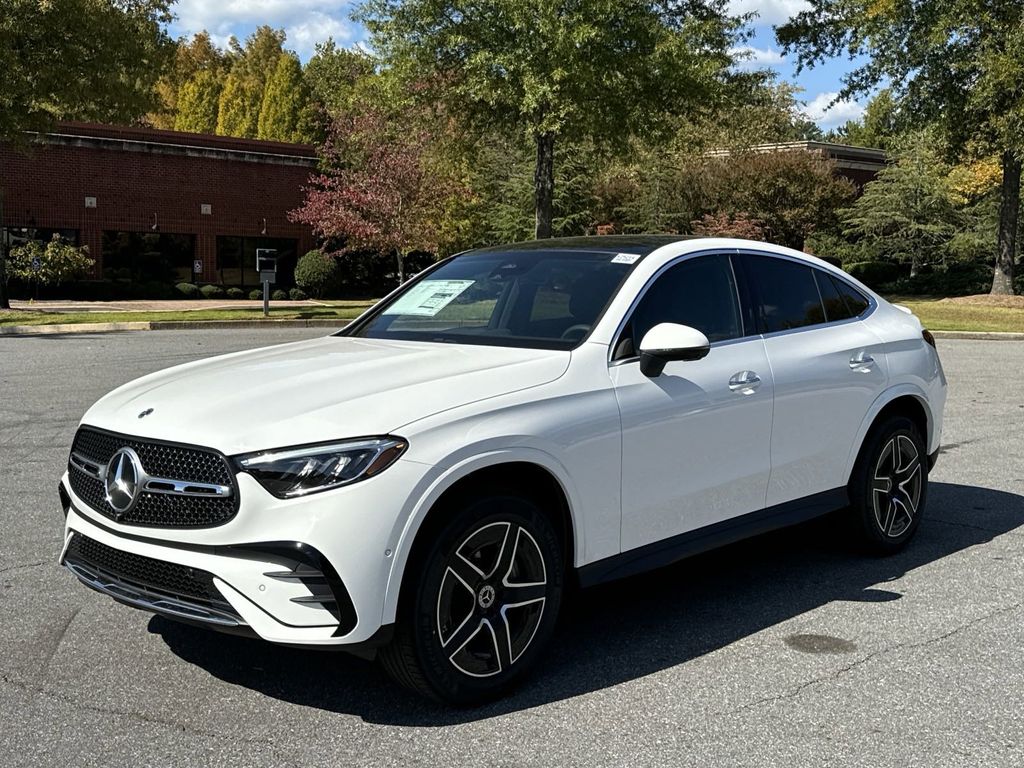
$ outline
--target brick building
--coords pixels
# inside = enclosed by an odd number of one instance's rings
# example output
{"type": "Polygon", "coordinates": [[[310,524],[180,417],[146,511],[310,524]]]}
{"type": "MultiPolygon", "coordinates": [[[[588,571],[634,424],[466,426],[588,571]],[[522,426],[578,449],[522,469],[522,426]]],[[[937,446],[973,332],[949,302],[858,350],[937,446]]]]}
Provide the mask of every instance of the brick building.
{"type": "Polygon", "coordinates": [[[74,244],[88,245],[96,264],[93,277],[144,282],[190,281],[255,287],[255,248],[266,247],[278,249],[280,284],[290,286],[296,257],[314,246],[309,228],[287,221],[288,212],[302,204],[302,189],[316,165],[315,150],[309,146],[140,128],[61,123],[50,133],[35,136],[25,147],[0,144],[0,191],[3,216],[0,225],[10,247],[27,238],[49,239],[55,231],[74,244]]]}

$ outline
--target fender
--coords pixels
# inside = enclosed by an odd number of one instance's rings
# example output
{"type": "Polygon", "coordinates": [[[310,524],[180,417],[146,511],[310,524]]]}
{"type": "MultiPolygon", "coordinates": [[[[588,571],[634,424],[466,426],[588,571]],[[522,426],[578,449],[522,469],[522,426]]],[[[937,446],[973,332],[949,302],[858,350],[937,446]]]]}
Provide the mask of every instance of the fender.
{"type": "Polygon", "coordinates": [[[926,415],[927,423],[926,446],[930,444],[930,437],[933,429],[934,419],[925,391],[919,386],[909,383],[900,383],[889,388],[882,392],[871,405],[859,428],[855,439],[852,443],[848,457],[845,476],[849,478],[868,431],[876,418],[884,407],[899,397],[912,396],[921,404],[926,415]]]}
{"type": "Polygon", "coordinates": [[[427,515],[441,496],[458,481],[481,469],[502,464],[517,462],[534,464],[548,471],[558,482],[567,500],[574,539],[574,566],[580,562],[584,552],[584,531],[577,523],[575,510],[579,508],[578,493],[565,467],[551,454],[536,448],[518,446],[496,449],[466,458],[450,466],[437,465],[427,475],[411,496],[409,506],[400,517],[393,536],[397,541],[387,582],[382,610],[382,624],[395,622],[402,579],[417,535],[427,515]]]}

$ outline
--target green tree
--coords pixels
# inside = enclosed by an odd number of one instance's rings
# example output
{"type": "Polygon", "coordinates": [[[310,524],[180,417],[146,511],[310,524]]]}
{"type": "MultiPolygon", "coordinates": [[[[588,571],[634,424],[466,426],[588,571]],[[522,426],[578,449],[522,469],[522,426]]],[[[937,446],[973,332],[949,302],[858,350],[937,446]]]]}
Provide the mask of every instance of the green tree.
{"type": "Polygon", "coordinates": [[[297,142],[309,141],[312,121],[309,91],[304,82],[301,64],[294,54],[284,53],[278,59],[275,69],[267,82],[258,119],[257,139],[297,142]]]}
{"type": "Polygon", "coordinates": [[[910,264],[910,276],[914,277],[923,265],[943,260],[952,239],[961,227],[961,218],[953,202],[949,180],[950,166],[945,162],[932,133],[917,133],[893,153],[894,162],[879,172],[877,178],[865,186],[862,196],[850,207],[841,212],[845,234],[857,239],[866,249],[884,259],[910,264]]]}
{"type": "MultiPolygon", "coordinates": [[[[162,28],[170,21],[169,0],[62,0],[58,3],[35,0],[0,0],[0,140],[21,142],[26,139],[24,132],[46,130],[57,120],[67,119],[119,123],[135,120],[157,106],[154,85],[171,52],[170,42],[162,28]]],[[[0,239],[0,308],[9,309],[5,275],[6,252],[0,239]]],[[[4,195],[0,178],[0,202],[4,195]]]]}
{"type": "Polygon", "coordinates": [[[886,149],[892,146],[904,132],[900,122],[899,106],[890,89],[883,89],[868,102],[863,115],[859,120],[849,121],[835,131],[829,139],[855,146],[886,149]]]}
{"type": "Polygon", "coordinates": [[[374,59],[363,52],[338,47],[331,38],[322,43],[318,43],[314,54],[307,63],[304,72],[304,78],[313,101],[327,116],[335,116],[351,110],[357,93],[359,83],[374,75],[374,59]]]}
{"type": "Polygon", "coordinates": [[[1024,5],[1018,0],[931,0],[927,2],[850,2],[846,0],[810,0],[810,7],[777,29],[777,37],[787,52],[797,51],[799,66],[812,66],[835,55],[868,57],[844,77],[841,98],[866,93],[887,81],[903,107],[920,122],[934,121],[942,126],[954,147],[983,142],[1001,157],[1002,173],[998,232],[992,294],[1012,294],[1014,265],[1016,258],[1022,160],[1024,153],[1024,79],[1024,5]]]}
{"type": "Polygon", "coordinates": [[[542,238],[552,235],[556,143],[590,141],[623,147],[634,134],[665,131],[672,116],[716,102],[732,59],[728,52],[736,41],[740,22],[726,17],[724,0],[665,2],[658,0],[583,0],[573,3],[550,0],[488,0],[470,4],[449,0],[367,0],[357,14],[372,34],[372,44],[386,63],[401,71],[414,71],[434,87],[434,95],[447,101],[450,113],[477,130],[490,126],[521,133],[534,145],[535,236],[542,238]]]}
{"type": "Polygon", "coordinates": [[[175,118],[172,126],[174,130],[201,133],[215,133],[217,126],[219,106],[222,88],[222,79],[218,73],[210,70],[203,70],[196,73],[194,77],[183,84],[178,93],[175,118]]]}
{"type": "Polygon", "coordinates": [[[268,79],[276,70],[278,61],[284,52],[285,32],[264,25],[258,28],[247,38],[244,46],[233,37],[229,43],[229,51],[233,62],[221,92],[217,125],[217,134],[253,138],[257,137],[259,120],[268,79]]]}
{"type": "MultiPolygon", "coordinates": [[[[149,120],[156,128],[174,129],[181,107],[179,102],[183,97],[182,91],[186,85],[195,81],[200,73],[212,73],[218,83],[222,82],[230,63],[230,57],[213,43],[208,33],[204,30],[194,35],[191,40],[180,38],[174,45],[173,61],[156,84],[156,91],[163,107],[149,115],[149,120]]],[[[194,104],[195,95],[194,90],[188,95],[194,104]]]]}

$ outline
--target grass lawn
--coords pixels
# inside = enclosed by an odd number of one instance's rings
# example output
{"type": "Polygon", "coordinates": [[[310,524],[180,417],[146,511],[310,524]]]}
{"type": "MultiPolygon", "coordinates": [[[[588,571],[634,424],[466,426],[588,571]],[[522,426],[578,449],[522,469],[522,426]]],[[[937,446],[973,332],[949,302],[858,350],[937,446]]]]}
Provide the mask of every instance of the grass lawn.
{"type": "Polygon", "coordinates": [[[991,300],[986,296],[949,299],[916,296],[912,297],[889,297],[890,301],[906,306],[918,316],[926,328],[933,330],[985,331],[1024,333],[1024,297],[1015,297],[1009,300],[991,300]]]}
{"type": "MultiPolygon", "coordinates": [[[[888,300],[907,306],[918,316],[926,327],[932,330],[994,331],[1024,333],[1024,297],[995,298],[984,296],[943,299],[938,297],[894,296],[888,300]]],[[[0,326],[151,321],[187,321],[262,320],[262,309],[254,308],[233,309],[201,309],[182,311],[135,311],[59,313],[30,310],[0,311],[0,326]]],[[[363,312],[374,302],[347,300],[316,306],[270,308],[270,320],[299,319],[337,320],[340,327],[363,312]]]]}
{"type": "MultiPolygon", "coordinates": [[[[53,313],[34,311],[0,311],[0,325],[37,325],[152,321],[194,321],[259,320],[263,319],[262,309],[201,309],[188,311],[112,312],[53,313]]],[[[345,302],[339,305],[311,307],[279,308],[271,307],[269,320],[301,319],[338,320],[339,327],[358,316],[371,303],[345,302]]]]}

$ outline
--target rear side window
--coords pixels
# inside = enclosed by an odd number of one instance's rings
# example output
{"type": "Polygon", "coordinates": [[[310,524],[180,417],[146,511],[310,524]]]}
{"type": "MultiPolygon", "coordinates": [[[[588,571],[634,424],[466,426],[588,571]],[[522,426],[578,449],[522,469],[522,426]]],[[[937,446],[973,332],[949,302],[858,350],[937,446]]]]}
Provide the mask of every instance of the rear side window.
{"type": "Polygon", "coordinates": [[[870,304],[867,298],[858,290],[845,281],[838,278],[831,277],[837,291],[844,299],[852,316],[859,316],[867,310],[870,304]]]}
{"type": "Polygon", "coordinates": [[[721,255],[710,255],[686,260],[670,268],[656,279],[644,295],[632,316],[616,349],[616,358],[628,357],[636,354],[643,336],[655,325],[666,322],[687,325],[702,331],[712,342],[741,337],[743,332],[734,278],[728,257],[721,255]]]}
{"type": "Polygon", "coordinates": [[[826,322],[833,322],[848,319],[856,316],[840,293],[831,276],[820,270],[814,269],[814,274],[820,294],[825,313],[826,322]]]}
{"type": "Polygon", "coordinates": [[[825,314],[812,268],[789,260],[764,256],[745,256],[744,261],[747,278],[755,295],[755,308],[763,332],[767,333],[798,328],[825,322],[825,314]]]}

